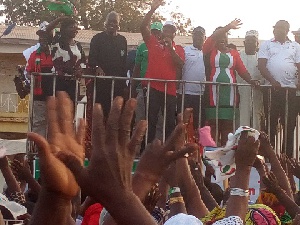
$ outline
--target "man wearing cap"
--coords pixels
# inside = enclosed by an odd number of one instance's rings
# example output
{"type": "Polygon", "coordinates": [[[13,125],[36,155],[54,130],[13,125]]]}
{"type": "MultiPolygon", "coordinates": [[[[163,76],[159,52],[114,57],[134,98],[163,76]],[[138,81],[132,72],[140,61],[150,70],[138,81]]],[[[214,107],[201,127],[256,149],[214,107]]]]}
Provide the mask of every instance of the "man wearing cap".
{"type": "MultiPolygon", "coordinates": [[[[239,107],[240,113],[239,124],[242,126],[246,125],[254,128],[260,131],[261,118],[263,114],[263,98],[261,90],[257,89],[253,89],[253,115],[252,113],[251,90],[251,86],[240,86],[239,89],[240,99],[240,103],[239,107]],[[251,124],[251,116],[252,120],[253,124],[251,124]]],[[[245,36],[244,45],[245,49],[240,52],[240,56],[246,68],[249,72],[251,76],[252,80],[256,80],[260,81],[260,84],[263,84],[263,78],[260,73],[257,67],[258,65],[258,56],[257,52],[258,48],[258,31],[254,30],[247,31],[245,36]]],[[[241,77],[237,76],[237,82],[241,84],[248,84],[241,77]]]]}
{"type": "MultiPolygon", "coordinates": [[[[39,44],[36,46],[34,46],[27,51],[24,58],[28,57],[27,66],[26,64],[26,70],[29,76],[32,72],[51,73],[53,66],[52,57],[51,57],[49,45],[52,37],[46,31],[46,27],[50,24],[45,21],[40,24],[38,31],[36,33],[39,37],[39,44]],[[29,57],[26,55],[31,51],[32,51],[29,57]]],[[[45,102],[47,97],[53,95],[53,84],[52,77],[46,76],[35,76],[33,91],[33,106],[32,131],[46,137],[46,125],[47,125],[45,116],[46,110],[46,106],[45,102]]]]}
{"type": "MultiPolygon", "coordinates": [[[[159,39],[150,33],[150,24],[151,18],[155,11],[163,2],[163,0],[153,0],[150,11],[145,16],[140,27],[144,42],[146,43],[148,50],[148,64],[147,71],[144,78],[156,79],[171,80],[180,79],[185,56],[184,53],[184,49],[173,42],[176,35],[176,27],[172,21],[168,21],[164,24],[162,32],[162,39],[159,39]]],[[[175,128],[176,98],[176,82],[169,82],[165,84],[164,82],[156,82],[152,81],[150,84],[149,97],[148,118],[148,142],[152,142],[154,140],[159,111],[166,108],[165,127],[165,137],[168,137],[175,128]],[[165,88],[166,90],[166,99],[165,98],[165,88]],[[165,106],[165,99],[167,104],[165,106]]],[[[148,82],[143,82],[146,87],[148,82]]]]}
{"type": "Polygon", "coordinates": [[[297,112],[296,107],[296,94],[297,72],[300,68],[300,45],[294,41],[290,41],[287,36],[289,31],[290,26],[288,22],[284,20],[279,20],[275,25],[273,30],[274,38],[261,44],[258,55],[258,68],[265,79],[267,84],[271,84],[273,87],[271,90],[271,96],[268,96],[268,90],[264,95],[264,100],[265,108],[268,108],[268,99],[271,98],[270,121],[270,134],[271,144],[275,145],[276,126],[277,128],[278,118],[280,118],[280,123],[285,124],[286,117],[288,121],[287,126],[287,133],[284,133],[284,137],[287,136],[286,140],[284,139],[282,143],[286,143],[286,149],[284,144],[283,148],[283,152],[286,152],[289,157],[293,156],[294,144],[294,130],[296,122],[296,116],[297,112]],[[289,88],[288,99],[288,114],[286,114],[286,109],[285,105],[286,101],[286,89],[282,88],[289,88]]]}
{"type": "MultiPolygon", "coordinates": [[[[182,80],[187,81],[193,81],[206,82],[205,69],[202,48],[203,44],[206,38],[205,30],[202,26],[197,26],[193,31],[192,36],[193,44],[184,48],[185,52],[185,63],[183,67],[182,80]]],[[[185,85],[180,85],[178,91],[178,103],[177,107],[179,112],[181,112],[183,98],[184,96],[184,108],[193,108],[193,117],[194,129],[198,129],[198,126],[204,125],[205,117],[204,119],[205,114],[204,105],[203,107],[204,100],[199,97],[203,96],[205,85],[203,85],[192,83],[185,83],[185,85]],[[201,103],[201,112],[199,111],[200,101],[201,103]],[[199,117],[201,120],[201,124],[199,124],[199,117]],[[181,94],[184,92],[184,95],[181,94]]]]}

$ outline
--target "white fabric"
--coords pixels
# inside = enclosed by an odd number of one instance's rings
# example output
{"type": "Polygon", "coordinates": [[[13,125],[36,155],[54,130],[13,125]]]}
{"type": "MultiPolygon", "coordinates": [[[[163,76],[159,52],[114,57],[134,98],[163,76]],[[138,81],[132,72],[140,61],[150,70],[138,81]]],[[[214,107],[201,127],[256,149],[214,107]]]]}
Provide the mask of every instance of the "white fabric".
{"type": "Polygon", "coordinates": [[[46,31],[46,29],[49,24],[47,21],[43,21],[39,26],[39,29],[37,30],[42,31],[46,31]]]}
{"type": "Polygon", "coordinates": [[[173,216],[167,220],[164,224],[165,225],[201,225],[203,224],[199,219],[194,216],[181,213],[178,214],[173,216]]]}
{"type": "Polygon", "coordinates": [[[259,38],[259,34],[258,31],[254,30],[250,30],[246,32],[245,37],[253,36],[257,38],[258,39],[259,38]]]}
{"type": "Polygon", "coordinates": [[[23,51],[23,56],[25,57],[26,61],[28,61],[31,54],[35,51],[40,47],[40,43],[35,44],[37,45],[31,46],[31,47],[26,49],[26,50],[23,51]]]}
{"type": "MultiPolygon", "coordinates": [[[[295,88],[296,86],[297,68],[295,63],[300,63],[300,45],[293,41],[287,41],[282,44],[272,39],[262,43],[259,50],[258,57],[259,58],[267,59],[267,68],[271,74],[274,79],[280,83],[282,87],[290,87],[295,88]]],[[[267,80],[265,84],[270,84],[267,80]]]]}
{"type": "Polygon", "coordinates": [[[213,223],[213,225],[242,225],[244,224],[241,218],[237,216],[232,216],[228,217],[213,223]]]}
{"type": "Polygon", "coordinates": [[[9,210],[12,215],[14,218],[15,220],[18,217],[27,213],[27,208],[13,201],[9,201],[3,194],[0,194],[0,205],[4,207],[9,210]]]}
{"type": "MultiPolygon", "coordinates": [[[[239,108],[240,112],[239,125],[242,126],[251,126],[250,121],[251,116],[253,119],[253,123],[252,127],[257,130],[260,130],[261,118],[264,112],[263,109],[263,96],[261,90],[257,89],[253,89],[253,115],[252,117],[251,100],[251,86],[240,86],[239,89],[240,99],[240,103],[239,108]]],[[[265,81],[261,75],[258,69],[258,54],[252,55],[246,55],[245,51],[241,51],[240,56],[246,68],[254,80],[259,80],[262,85],[265,81]]],[[[240,76],[237,76],[237,82],[245,84],[247,82],[243,80],[240,76]]]]}
{"type": "MultiPolygon", "coordinates": [[[[203,52],[192,45],[184,47],[185,53],[185,62],[183,67],[182,80],[191,81],[193,81],[206,82],[205,69],[203,58],[203,52]]],[[[185,86],[185,94],[194,95],[202,95],[204,92],[205,85],[196,84],[192,83],[186,83],[185,86]]],[[[181,84],[178,91],[181,95],[182,93],[182,86],[181,84]]]]}
{"type": "MultiPolygon", "coordinates": [[[[56,50],[54,57],[53,55],[53,61],[58,58],[62,57],[64,63],[65,62],[70,60],[70,56],[68,52],[60,47],[59,43],[53,44],[51,47],[52,52],[54,48],[57,48],[57,52],[56,50]]],[[[81,53],[77,45],[77,44],[73,45],[70,45],[70,48],[74,56],[76,56],[77,60],[81,59],[81,53]]]]}
{"type": "Polygon", "coordinates": [[[255,139],[255,141],[258,140],[260,133],[256,130],[247,126],[241,126],[234,132],[236,133],[229,133],[228,136],[228,140],[225,146],[226,147],[214,148],[204,148],[205,154],[204,152],[205,156],[211,161],[207,161],[215,168],[216,182],[219,182],[228,178],[234,175],[236,170],[235,157],[235,150],[237,147],[241,134],[244,130],[248,132],[248,136],[253,136],[255,139]]]}

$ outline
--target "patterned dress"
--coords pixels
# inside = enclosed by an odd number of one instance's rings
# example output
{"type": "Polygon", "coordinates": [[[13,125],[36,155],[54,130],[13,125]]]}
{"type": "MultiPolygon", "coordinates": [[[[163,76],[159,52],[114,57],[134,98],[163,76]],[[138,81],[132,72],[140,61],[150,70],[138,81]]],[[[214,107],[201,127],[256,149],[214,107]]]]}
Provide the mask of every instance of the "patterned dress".
{"type": "MultiPolygon", "coordinates": [[[[205,55],[205,61],[207,80],[211,82],[228,83],[232,84],[236,82],[236,72],[243,74],[247,72],[247,70],[244,65],[237,50],[231,49],[227,53],[223,53],[218,50],[215,46],[215,42],[210,36],[204,44],[203,48],[203,52],[205,55]]],[[[233,120],[234,110],[234,105],[237,109],[239,101],[238,96],[238,91],[234,86],[226,85],[220,85],[218,90],[217,85],[210,85],[208,89],[209,101],[208,105],[206,109],[206,117],[208,120],[212,119],[216,119],[216,106],[219,105],[218,118],[220,119],[233,120]]],[[[238,113],[238,110],[235,111],[238,113]]]]}

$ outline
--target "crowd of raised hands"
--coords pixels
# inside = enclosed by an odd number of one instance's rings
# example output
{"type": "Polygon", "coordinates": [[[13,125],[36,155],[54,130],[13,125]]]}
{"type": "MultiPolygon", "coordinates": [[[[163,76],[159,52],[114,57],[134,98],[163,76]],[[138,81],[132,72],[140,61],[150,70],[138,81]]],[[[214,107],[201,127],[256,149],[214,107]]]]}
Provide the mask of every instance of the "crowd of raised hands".
{"type": "MultiPolygon", "coordinates": [[[[15,157],[12,161],[6,157],[0,159],[0,167],[7,185],[5,196],[10,200],[26,207],[27,213],[16,218],[0,203],[1,212],[4,219],[19,219],[28,224],[41,225],[74,224],[80,214],[85,219],[84,214],[90,206],[100,203],[103,208],[98,224],[108,225],[115,224],[129,225],[172,224],[249,224],[250,217],[249,212],[252,206],[248,204],[248,194],[250,174],[252,167],[256,168],[261,178],[261,191],[258,203],[268,205],[266,209],[273,213],[267,224],[284,224],[283,216],[290,218],[289,223],[300,224],[300,209],[298,205],[300,200],[296,191],[294,176],[300,178],[300,165],[293,159],[289,158],[283,154],[279,156],[275,154],[266,134],[262,132],[257,141],[246,132],[242,133],[235,153],[236,173],[230,180],[229,190],[223,192],[218,185],[211,183],[212,169],[208,165],[205,171],[200,157],[198,157],[199,145],[185,142],[186,127],[192,112],[188,109],[178,116],[177,126],[168,140],[164,144],[157,140],[147,146],[140,159],[134,174],[132,174],[133,163],[136,156],[136,150],[142,142],[147,129],[147,121],[141,121],[132,129],[132,121],[136,105],[136,99],[130,99],[125,102],[120,96],[114,99],[108,119],[105,123],[101,105],[95,104],[93,111],[92,144],[93,148],[92,155],[88,167],[84,166],[85,153],[84,148],[85,120],[81,119],[74,130],[74,115],[72,102],[66,93],[59,91],[56,97],[50,97],[47,103],[48,139],[34,133],[29,133],[28,138],[37,144],[41,178],[39,183],[33,178],[30,166],[23,157],[15,157]],[[216,216],[216,211],[225,209],[222,216],[216,216]],[[269,162],[270,167],[266,165],[265,160],[269,162]],[[271,203],[270,196],[274,198],[271,203]]],[[[265,224],[257,222],[252,224],[265,224]]]]}

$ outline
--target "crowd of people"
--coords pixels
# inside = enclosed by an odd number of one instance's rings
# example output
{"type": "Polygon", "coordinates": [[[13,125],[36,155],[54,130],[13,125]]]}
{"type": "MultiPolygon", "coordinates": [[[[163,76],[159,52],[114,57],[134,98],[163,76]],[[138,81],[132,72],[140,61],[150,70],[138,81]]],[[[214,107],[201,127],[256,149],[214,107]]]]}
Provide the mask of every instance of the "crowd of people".
{"type": "Polygon", "coordinates": [[[287,224],[300,225],[300,200],[294,177],[300,178],[300,165],[294,157],[294,133],[299,104],[296,91],[299,86],[297,72],[300,68],[300,31],[294,31],[295,41],[288,40],[290,24],[283,19],[276,23],[273,30],[274,38],[259,45],[259,36],[256,30],[246,31],[243,51],[239,51],[228,43],[228,32],[241,26],[242,22],[237,18],[225,26],[216,28],[212,35],[207,38],[205,28],[198,26],[192,32],[192,45],[183,47],[175,43],[176,26],[172,21],[151,23],[152,17],[163,1],[153,0],[151,8],[144,18],[140,27],[144,42],[137,48],[133,69],[127,66],[128,55],[126,38],[118,33],[121,16],[114,11],[108,14],[105,24],[105,30],[92,38],[88,58],[76,37],[78,30],[77,22],[70,16],[59,17],[53,21],[41,23],[37,32],[39,39],[38,44],[24,51],[27,64],[25,69],[27,77],[33,81],[33,103],[32,132],[28,133],[28,139],[34,143],[38,155],[41,178],[37,180],[32,176],[32,159],[21,155],[0,157],[0,169],[6,181],[6,189],[0,197],[0,225],[6,220],[19,220],[26,224],[39,225],[66,224],[99,225],[202,224],[212,225],[225,224],[287,224]],[[252,136],[250,130],[242,131],[234,152],[235,174],[223,188],[213,182],[215,168],[207,162],[200,148],[213,146],[200,146],[197,140],[186,138],[190,131],[198,138],[198,127],[209,126],[211,131],[209,135],[219,146],[225,146],[228,141],[228,135],[235,125],[251,125],[259,132],[259,139],[252,136]],[[255,203],[249,201],[249,181],[252,168],[256,169],[260,177],[260,194],[255,203]],[[278,123],[287,127],[281,155],[276,155],[274,147],[278,123]],[[77,100],[87,95],[86,118],[73,123],[77,100]],[[133,172],[134,160],[139,149],[143,149],[138,164],[133,172]],[[127,78],[129,69],[131,78],[128,85],[125,79],[117,79],[112,82],[111,77],[127,78]],[[163,139],[158,134],[163,120],[163,139]],[[84,73],[99,78],[83,77],[84,73]],[[86,86],[86,91],[79,87],[86,86]],[[54,28],[60,26],[59,32],[54,28]],[[87,157],[88,165],[84,164],[87,157]]]}

